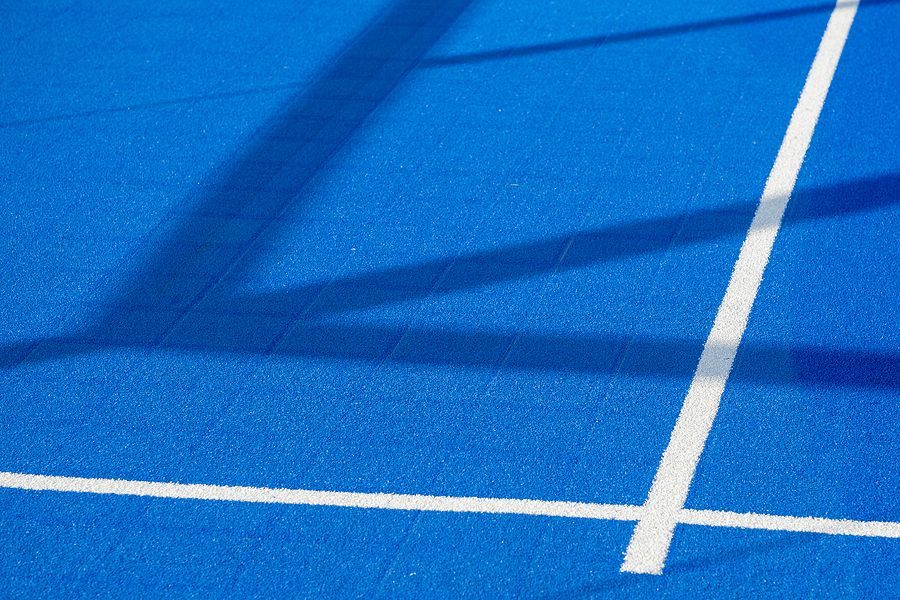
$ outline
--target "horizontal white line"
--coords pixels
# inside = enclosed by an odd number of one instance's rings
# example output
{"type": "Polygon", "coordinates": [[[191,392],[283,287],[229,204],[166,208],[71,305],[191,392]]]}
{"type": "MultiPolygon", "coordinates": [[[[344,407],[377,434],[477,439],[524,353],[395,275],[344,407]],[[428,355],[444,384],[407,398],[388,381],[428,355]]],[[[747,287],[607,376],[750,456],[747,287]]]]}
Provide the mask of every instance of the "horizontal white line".
{"type": "Polygon", "coordinates": [[[496,498],[437,496],[382,493],[361,493],[275,488],[172,483],[110,479],[81,478],[0,472],[0,488],[121,495],[200,500],[384,509],[420,511],[509,514],[629,521],[638,520],[641,507],[626,505],[496,498]]]}
{"type": "Polygon", "coordinates": [[[900,523],[883,521],[865,521],[772,515],[711,510],[681,509],[679,516],[679,524],[700,525],[781,531],[872,537],[900,538],[900,523]]]}
{"type": "MultiPolygon", "coordinates": [[[[178,499],[396,510],[520,515],[626,521],[639,521],[643,515],[644,507],[635,505],[499,498],[438,496],[382,493],[362,493],[295,489],[158,482],[132,480],[55,476],[0,472],[0,488],[40,491],[68,492],[178,499]]],[[[900,538],[900,522],[861,521],[769,515],[710,510],[681,509],[678,520],[681,524],[859,536],[900,538]]]]}

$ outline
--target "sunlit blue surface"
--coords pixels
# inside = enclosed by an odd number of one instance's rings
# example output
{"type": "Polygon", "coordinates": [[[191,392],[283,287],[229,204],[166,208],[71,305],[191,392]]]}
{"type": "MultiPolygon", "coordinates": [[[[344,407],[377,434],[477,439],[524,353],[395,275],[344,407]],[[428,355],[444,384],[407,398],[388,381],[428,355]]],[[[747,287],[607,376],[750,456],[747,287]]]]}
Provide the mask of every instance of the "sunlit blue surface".
{"type": "MultiPolygon", "coordinates": [[[[772,0],[707,4],[381,0],[294,3],[273,0],[261,3],[15,3],[0,7],[0,179],[2,186],[0,370],[2,472],[332,490],[643,503],[833,5],[772,0]]],[[[0,587],[8,595],[539,597],[637,596],[888,596],[899,588],[897,540],[680,527],[662,578],[619,574],[632,523],[156,500],[6,490],[0,493],[0,517],[7,532],[0,587]]],[[[863,0],[784,223],[688,502],[688,507],[849,519],[900,520],[898,497],[900,127],[892,92],[900,88],[900,6],[863,0]]]]}

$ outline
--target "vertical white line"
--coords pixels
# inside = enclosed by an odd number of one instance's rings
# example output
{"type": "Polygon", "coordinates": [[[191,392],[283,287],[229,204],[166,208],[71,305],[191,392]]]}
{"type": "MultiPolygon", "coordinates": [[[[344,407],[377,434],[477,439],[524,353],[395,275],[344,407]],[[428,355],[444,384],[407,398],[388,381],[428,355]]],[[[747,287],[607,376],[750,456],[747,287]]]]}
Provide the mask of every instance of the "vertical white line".
{"type": "Polygon", "coordinates": [[[726,383],[789,199],[811,139],[858,6],[858,0],[839,0],[832,12],[762,195],[701,356],[688,392],[644,505],[645,510],[634,531],[621,568],[623,572],[657,574],[662,572],[677,521],[686,499],[696,468],[715,418],[726,383]]]}

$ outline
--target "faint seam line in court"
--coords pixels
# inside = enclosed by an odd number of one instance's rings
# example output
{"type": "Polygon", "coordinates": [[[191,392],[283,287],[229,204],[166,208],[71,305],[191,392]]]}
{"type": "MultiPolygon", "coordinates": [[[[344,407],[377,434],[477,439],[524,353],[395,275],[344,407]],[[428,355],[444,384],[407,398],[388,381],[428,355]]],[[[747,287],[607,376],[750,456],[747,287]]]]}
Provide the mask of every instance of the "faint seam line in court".
{"type": "Polygon", "coordinates": [[[790,197],[794,187],[858,6],[858,1],[839,0],[832,12],[762,195],[701,356],[688,392],[644,504],[645,510],[635,529],[620,570],[632,573],[661,574],[675,529],[681,515],[694,474],[719,407],[720,401],[790,197]]]}
{"type": "Polygon", "coordinates": [[[253,95],[262,95],[280,91],[298,89],[307,85],[301,82],[291,82],[282,84],[265,86],[187,97],[157,100],[129,105],[100,108],[86,111],[63,113],[52,115],[30,117],[14,120],[0,122],[0,129],[68,120],[120,113],[138,112],[143,110],[206,102],[235,99],[253,95]]]}
{"type": "MultiPolygon", "coordinates": [[[[100,478],[87,478],[0,472],[0,489],[80,493],[170,499],[388,510],[535,516],[616,521],[639,521],[646,512],[646,507],[634,505],[504,498],[466,497],[384,493],[372,493],[162,482],[100,478]]],[[[866,521],[773,515],[713,510],[681,509],[678,515],[679,523],[691,525],[900,539],[900,522],[880,521],[866,521]]]]}

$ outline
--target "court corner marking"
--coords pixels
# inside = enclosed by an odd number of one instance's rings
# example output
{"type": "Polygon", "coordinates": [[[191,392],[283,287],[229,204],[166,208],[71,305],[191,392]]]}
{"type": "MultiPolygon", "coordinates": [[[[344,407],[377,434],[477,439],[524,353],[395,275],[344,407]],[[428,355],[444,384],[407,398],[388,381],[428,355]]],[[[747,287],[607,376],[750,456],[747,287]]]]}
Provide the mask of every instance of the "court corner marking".
{"type": "Polygon", "coordinates": [[[628,573],[661,574],[698,463],[719,408],[720,401],[787,206],[811,140],[859,4],[858,0],[838,0],[834,6],[780,147],[730,279],[679,415],[644,504],[644,516],[637,522],[620,570],[628,573]]]}
{"type": "MultiPolygon", "coordinates": [[[[645,506],[568,501],[462,496],[442,496],[377,492],[356,492],[169,482],[46,475],[0,471],[0,489],[124,496],[162,499],[273,504],[298,506],[411,511],[470,513],[489,515],[512,515],[614,521],[639,521],[646,511],[645,506]]],[[[714,510],[682,509],[676,518],[679,524],[688,525],[892,538],[900,538],[900,522],[851,520],[787,516],[714,510]]]]}

